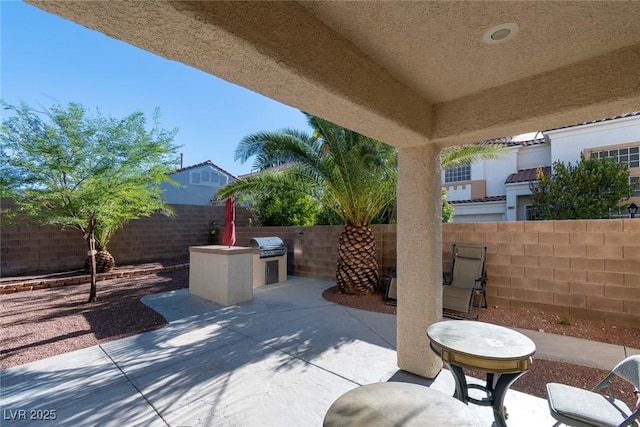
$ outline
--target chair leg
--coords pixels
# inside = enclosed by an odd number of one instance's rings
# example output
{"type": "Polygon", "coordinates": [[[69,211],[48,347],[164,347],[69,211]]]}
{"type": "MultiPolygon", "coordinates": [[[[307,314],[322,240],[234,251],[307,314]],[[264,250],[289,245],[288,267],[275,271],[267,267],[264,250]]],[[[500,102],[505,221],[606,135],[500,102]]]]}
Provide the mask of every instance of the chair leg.
{"type": "Polygon", "coordinates": [[[480,312],[480,308],[474,304],[472,302],[472,305],[470,306],[467,318],[470,320],[478,320],[479,318],[480,312]],[[475,306],[476,313],[474,317],[473,313],[473,310],[475,306]]]}
{"type": "Polygon", "coordinates": [[[480,304],[478,305],[474,304],[475,297],[476,293],[472,292],[470,296],[469,306],[468,307],[466,319],[471,320],[475,320],[479,319],[480,308],[480,304]],[[476,315],[474,317],[473,312],[475,306],[476,311],[476,315]]]}

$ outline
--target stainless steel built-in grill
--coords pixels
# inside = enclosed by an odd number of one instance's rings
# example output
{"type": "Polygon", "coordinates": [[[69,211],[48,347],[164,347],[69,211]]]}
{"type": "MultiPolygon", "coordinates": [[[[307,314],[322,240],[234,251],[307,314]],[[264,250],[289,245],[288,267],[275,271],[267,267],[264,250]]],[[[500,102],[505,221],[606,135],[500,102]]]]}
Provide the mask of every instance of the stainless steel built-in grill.
{"type": "Polygon", "coordinates": [[[264,258],[280,256],[286,254],[286,248],[283,241],[278,237],[259,237],[250,239],[250,247],[255,248],[259,248],[259,254],[260,258],[264,258]]]}

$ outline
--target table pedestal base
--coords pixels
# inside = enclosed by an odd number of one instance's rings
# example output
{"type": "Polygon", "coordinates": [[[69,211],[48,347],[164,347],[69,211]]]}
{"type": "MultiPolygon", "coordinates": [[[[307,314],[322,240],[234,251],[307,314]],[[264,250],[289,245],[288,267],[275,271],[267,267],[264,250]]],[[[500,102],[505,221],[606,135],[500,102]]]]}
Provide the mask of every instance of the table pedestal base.
{"type": "Polygon", "coordinates": [[[465,403],[471,402],[471,403],[482,406],[492,406],[497,427],[507,427],[506,423],[507,413],[503,403],[506,393],[513,382],[524,373],[515,373],[499,374],[487,373],[486,385],[468,384],[462,367],[444,363],[451,372],[454,378],[455,384],[455,388],[454,397],[465,403]],[[477,399],[469,396],[468,389],[476,389],[486,393],[488,396],[482,399],[477,399]]]}

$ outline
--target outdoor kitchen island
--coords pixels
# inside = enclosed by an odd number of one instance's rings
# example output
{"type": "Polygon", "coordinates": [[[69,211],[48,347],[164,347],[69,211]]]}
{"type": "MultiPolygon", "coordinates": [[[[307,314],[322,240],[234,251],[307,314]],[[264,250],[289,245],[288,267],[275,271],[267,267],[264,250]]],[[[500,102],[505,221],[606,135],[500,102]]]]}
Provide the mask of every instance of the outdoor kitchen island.
{"type": "Polygon", "coordinates": [[[253,300],[253,262],[254,254],[258,254],[259,249],[235,246],[213,245],[211,246],[194,246],[190,248],[189,292],[193,294],[222,305],[227,306],[253,300]]]}
{"type": "Polygon", "coordinates": [[[282,240],[276,237],[252,238],[249,247],[219,245],[197,246],[190,247],[189,293],[193,294],[222,305],[227,306],[249,301],[253,299],[253,290],[270,284],[283,282],[287,280],[287,267],[286,248],[282,240]]]}

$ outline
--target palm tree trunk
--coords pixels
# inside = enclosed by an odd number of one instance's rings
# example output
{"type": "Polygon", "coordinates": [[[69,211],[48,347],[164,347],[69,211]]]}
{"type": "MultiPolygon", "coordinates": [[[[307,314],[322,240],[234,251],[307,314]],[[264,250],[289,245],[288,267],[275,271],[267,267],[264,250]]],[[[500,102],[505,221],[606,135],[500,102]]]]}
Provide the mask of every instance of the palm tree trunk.
{"type": "Polygon", "coordinates": [[[347,224],[340,237],[337,266],[336,279],[337,284],[341,292],[349,294],[372,294],[378,281],[377,245],[372,230],[368,225],[358,226],[347,224]]]}
{"type": "MultiPolygon", "coordinates": [[[[106,247],[99,249],[95,255],[95,266],[97,274],[110,272],[115,266],[115,260],[110,252],[109,252],[106,247]]],[[[88,256],[85,262],[85,273],[91,273],[92,263],[91,256],[88,256]]]]}

